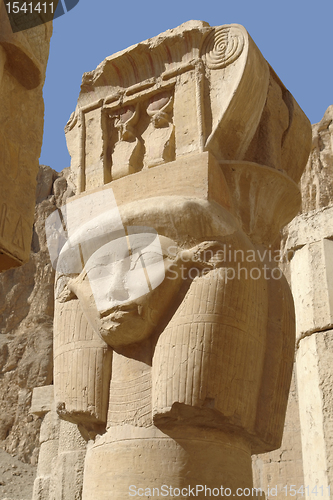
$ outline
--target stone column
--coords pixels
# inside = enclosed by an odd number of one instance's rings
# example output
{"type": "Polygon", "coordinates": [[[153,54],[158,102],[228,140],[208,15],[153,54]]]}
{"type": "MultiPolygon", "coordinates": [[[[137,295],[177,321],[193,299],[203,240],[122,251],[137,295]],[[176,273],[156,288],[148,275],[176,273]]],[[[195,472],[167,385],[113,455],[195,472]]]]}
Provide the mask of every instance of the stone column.
{"type": "Polygon", "coordinates": [[[5,50],[1,47],[0,48],[0,86],[1,84],[1,83],[4,71],[4,68],[6,60],[6,54],[5,50]]]}
{"type": "Polygon", "coordinates": [[[55,410],[54,399],[54,385],[49,386],[34,388],[30,413],[43,417],[40,433],[40,449],[38,461],[37,476],[34,483],[33,494],[33,500],[49,500],[50,479],[53,472],[53,460],[58,456],[60,420],[58,415],[55,410]]]}
{"type": "Polygon", "coordinates": [[[85,74],[77,107],[66,128],[72,171],[78,193],[48,219],[47,230],[51,260],[56,264],[54,377],[56,406],[59,416],[78,428],[89,442],[84,469],[82,500],[124,499],[142,490],[155,497],[165,487],[165,498],[173,498],[172,489],[177,488],[184,497],[186,488],[195,488],[202,499],[209,487],[219,499],[225,496],[221,487],[244,499],[252,496],[251,454],[272,450],[280,446],[294,357],[294,312],[290,290],[277,264],[281,228],[297,214],[301,200],[297,185],[308,156],[311,131],[309,122],[241,25],[210,27],[207,23],[191,21],[106,59],[95,71],[85,74]]]}
{"type": "Polygon", "coordinates": [[[296,361],[297,383],[298,388],[305,490],[306,497],[310,499],[318,494],[321,498],[329,499],[333,484],[333,459],[332,448],[330,444],[333,428],[332,399],[331,389],[333,378],[333,240],[333,188],[332,177],[333,167],[332,128],[332,106],[329,107],[321,122],[313,126],[313,148],[301,182],[303,200],[302,205],[303,213],[295,218],[287,228],[286,252],[289,252],[290,262],[291,284],[296,310],[297,348],[296,361]]]}
{"type": "Polygon", "coordinates": [[[49,386],[34,388],[32,403],[30,412],[43,417],[40,434],[40,450],[38,460],[37,476],[34,483],[33,495],[32,500],[63,500],[80,499],[82,495],[83,473],[83,469],[86,450],[86,442],[78,429],[77,425],[61,420],[55,409],[54,394],[54,385],[49,386]]]}
{"type": "MultiPolygon", "coordinates": [[[[323,498],[329,499],[333,476],[330,464],[332,459],[329,445],[333,422],[331,412],[332,399],[331,394],[333,351],[333,269],[332,263],[333,241],[325,238],[315,240],[320,235],[312,233],[307,243],[296,251],[291,262],[291,281],[296,311],[296,319],[298,338],[296,360],[297,382],[298,389],[305,485],[309,487],[306,492],[308,499],[313,497],[316,487],[323,498]]],[[[329,209],[326,214],[320,213],[310,215],[311,221],[314,225],[327,231],[328,227],[324,223],[324,217],[332,217],[333,211],[329,209]]],[[[297,224],[300,234],[298,243],[301,243],[302,223],[307,225],[309,220],[300,217],[292,223],[297,224]]]]}
{"type": "Polygon", "coordinates": [[[50,486],[48,500],[74,500],[81,499],[82,494],[83,476],[84,461],[86,452],[86,442],[82,437],[76,425],[62,420],[60,422],[58,455],[53,462],[52,467],[52,474],[50,482],[50,486]]]}
{"type": "Polygon", "coordinates": [[[154,426],[146,428],[127,426],[113,427],[113,428],[88,448],[85,470],[85,486],[83,498],[92,498],[97,487],[101,498],[108,498],[110,492],[117,498],[140,495],[144,492],[153,496],[164,496],[169,499],[176,495],[182,498],[193,495],[193,490],[198,498],[204,498],[208,496],[223,497],[223,490],[226,490],[225,496],[229,494],[228,488],[234,494],[239,489],[249,489],[239,498],[256,497],[252,493],[251,445],[246,438],[226,432],[188,426],[164,432],[154,426]],[[106,464],[113,464],[112,472],[106,464]]]}
{"type": "Polygon", "coordinates": [[[44,106],[42,90],[44,82],[52,27],[51,23],[19,32],[13,33],[9,21],[4,2],[0,3],[0,99],[1,103],[0,116],[0,172],[1,176],[0,193],[0,271],[19,266],[29,260],[34,218],[36,184],[43,133],[44,106]]]}

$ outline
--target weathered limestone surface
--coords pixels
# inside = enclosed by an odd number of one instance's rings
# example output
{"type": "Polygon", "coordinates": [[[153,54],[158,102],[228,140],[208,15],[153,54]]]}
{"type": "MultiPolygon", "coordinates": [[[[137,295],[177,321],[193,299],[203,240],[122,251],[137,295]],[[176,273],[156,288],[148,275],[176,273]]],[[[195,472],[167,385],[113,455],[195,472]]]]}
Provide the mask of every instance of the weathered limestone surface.
{"type": "Polygon", "coordinates": [[[65,175],[59,174],[48,167],[41,166],[38,174],[37,203],[35,209],[35,222],[31,254],[29,262],[21,267],[2,272],[0,276],[0,435],[1,446],[24,461],[36,463],[39,445],[38,440],[40,419],[29,414],[32,390],[36,387],[51,384],[53,380],[53,362],[52,355],[54,299],[54,274],[46,244],[45,229],[45,218],[58,206],[62,203],[71,192],[67,187],[65,175]]]}
{"type": "Polygon", "coordinates": [[[0,170],[1,174],[0,195],[0,271],[16,267],[29,260],[34,215],[36,180],[43,133],[44,109],[42,90],[49,50],[49,44],[52,31],[52,23],[46,23],[34,28],[13,34],[9,22],[4,3],[0,2],[0,99],[1,103],[0,118],[0,170]]]}
{"type": "MultiPolygon", "coordinates": [[[[332,371],[333,353],[333,330],[315,333],[301,340],[297,354],[296,366],[299,380],[299,397],[303,458],[304,475],[306,483],[313,487],[323,487],[323,497],[329,499],[333,481],[332,458],[333,450],[331,440],[333,425],[332,398],[332,385],[333,375],[332,371]]],[[[312,498],[311,494],[307,497],[312,498]]]]}
{"type": "Polygon", "coordinates": [[[286,251],[291,253],[291,285],[294,297],[297,319],[298,348],[296,358],[297,381],[298,385],[301,429],[304,473],[305,483],[311,487],[306,493],[308,498],[312,498],[311,488],[322,487],[323,497],[329,499],[332,486],[332,448],[330,444],[332,433],[332,397],[331,392],[332,370],[333,285],[332,236],[331,220],[333,204],[331,195],[333,183],[331,174],[333,166],[333,151],[332,106],[330,106],[319,124],[313,125],[313,148],[301,183],[303,196],[303,213],[295,219],[287,229],[286,251]]]}
{"type": "Polygon", "coordinates": [[[332,105],[327,110],[321,122],[313,126],[313,140],[312,151],[300,184],[302,191],[302,213],[295,218],[288,226],[285,232],[285,252],[290,254],[291,285],[297,314],[297,334],[299,339],[314,332],[330,329],[333,325],[333,265],[332,256],[333,244],[332,240],[333,236],[332,218],[333,214],[333,201],[331,196],[332,186],[333,150],[332,105]]]}
{"type": "Polygon", "coordinates": [[[30,500],[32,495],[33,485],[36,474],[36,466],[31,464],[25,463],[14,457],[2,449],[0,449],[0,498],[10,500],[30,500]]]}
{"type": "Polygon", "coordinates": [[[326,111],[323,118],[319,123],[313,125],[313,136],[312,151],[308,162],[301,180],[302,200],[302,212],[305,213],[321,209],[332,206],[333,202],[333,185],[332,181],[333,169],[333,105],[330,105],[326,111]]]}
{"type": "Polygon", "coordinates": [[[81,499],[84,461],[86,450],[86,443],[75,424],[61,420],[55,408],[54,401],[54,385],[39,387],[34,389],[31,408],[30,412],[43,417],[40,433],[40,448],[38,462],[37,476],[34,483],[33,496],[33,500],[56,500],[60,498],[73,499],[81,499]]]}
{"type": "Polygon", "coordinates": [[[276,449],[281,442],[294,354],[294,311],[288,284],[270,257],[266,249],[278,250],[280,229],[298,213],[301,199],[297,185],[308,155],[312,130],[301,110],[261,54],[243,27],[234,25],[211,28],[207,23],[192,21],[106,59],[95,71],[84,75],[79,103],[66,128],[68,146],[72,159],[71,169],[78,194],[47,220],[50,256],[57,269],[55,296],[54,357],[55,409],[67,426],[62,428],[64,443],[75,428],[77,433],[68,454],[63,454],[60,444],[56,468],[50,479],[49,498],[67,499],[66,495],[82,493],[83,500],[128,497],[130,485],[145,487],[204,485],[208,487],[252,488],[251,454],[276,449]],[[75,478],[76,489],[68,494],[69,477],[75,478]],[[261,256],[250,260],[243,257],[248,254],[261,256]],[[89,440],[82,476],[82,461],[89,440]]]}
{"type": "Polygon", "coordinates": [[[269,500],[274,498],[281,500],[288,498],[293,498],[297,500],[304,498],[304,489],[302,497],[301,488],[304,484],[301,438],[301,430],[299,412],[299,402],[298,398],[295,372],[293,372],[292,380],[290,390],[282,441],[280,448],[269,453],[253,456],[253,477],[255,486],[265,492],[269,491],[273,494],[265,496],[269,500]],[[297,492],[295,496],[293,491],[289,491],[291,484],[297,492]],[[287,494],[285,489],[287,485],[287,494]]]}
{"type": "Polygon", "coordinates": [[[60,420],[54,408],[54,385],[34,388],[30,412],[43,418],[41,426],[39,439],[40,443],[39,459],[38,461],[37,476],[34,483],[33,498],[37,498],[41,500],[45,500],[49,498],[50,480],[54,458],[58,457],[59,441],[60,420]]]}
{"type": "MultiPolygon", "coordinates": [[[[86,442],[75,424],[62,420],[60,421],[59,444],[57,454],[52,463],[52,473],[50,483],[49,497],[44,497],[50,500],[57,500],[61,498],[67,499],[78,499],[82,498],[82,489],[83,481],[84,463],[86,452],[86,442]]],[[[33,496],[33,500],[42,500],[43,497],[37,496],[33,496]]]]}
{"type": "MultiPolygon", "coordinates": [[[[302,211],[284,230],[283,252],[289,256],[287,271],[291,285],[296,311],[296,323],[297,343],[295,369],[296,375],[296,391],[298,395],[299,429],[295,426],[296,440],[302,443],[302,459],[304,474],[303,481],[297,475],[292,483],[307,486],[304,491],[306,498],[314,498],[316,494],[329,499],[329,488],[332,488],[332,463],[333,459],[331,443],[332,429],[332,356],[333,272],[332,247],[333,229],[332,225],[333,209],[332,191],[333,187],[332,171],[333,167],[333,152],[332,105],[327,110],[321,122],[312,126],[313,141],[311,154],[300,182],[302,197],[302,211]]],[[[259,475],[265,468],[262,463],[271,463],[272,475],[272,483],[275,484],[283,473],[280,460],[276,460],[275,452],[258,457],[254,464],[255,485],[262,484],[266,479],[259,475]]],[[[284,432],[284,439],[279,451],[282,457],[291,445],[287,426],[284,432]]],[[[292,448],[293,464],[288,464],[288,471],[295,467],[299,459],[299,447],[296,443],[292,448]]],[[[294,410],[289,406],[286,419],[286,426],[290,420],[297,422],[294,410]]],[[[300,494],[292,498],[302,498],[300,494]]]]}

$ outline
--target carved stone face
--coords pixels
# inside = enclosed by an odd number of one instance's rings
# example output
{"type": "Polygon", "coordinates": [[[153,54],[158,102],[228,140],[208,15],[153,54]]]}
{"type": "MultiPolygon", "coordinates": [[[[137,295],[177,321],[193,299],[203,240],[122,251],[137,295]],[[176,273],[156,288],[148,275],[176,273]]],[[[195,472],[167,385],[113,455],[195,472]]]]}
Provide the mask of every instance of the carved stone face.
{"type": "MultiPolygon", "coordinates": [[[[138,342],[150,336],[167,316],[180,288],[184,276],[179,267],[180,258],[177,260],[178,250],[174,241],[168,238],[159,236],[163,258],[162,263],[164,278],[157,287],[152,286],[154,281],[149,279],[144,293],[139,296],[137,289],[131,294],[125,285],[126,279],[137,263],[135,258],[128,265],[125,259],[117,261],[112,267],[106,288],[105,282],[100,285],[100,294],[96,293],[96,283],[91,278],[91,270],[98,273],[104,266],[101,258],[99,266],[97,258],[93,260],[93,266],[89,267],[89,261],[80,274],[70,278],[61,275],[57,277],[56,299],[61,301],[68,300],[79,300],[85,316],[93,328],[110,346],[114,347],[138,342]]],[[[144,255],[146,274],[152,260],[157,259],[152,250],[144,255]]],[[[104,254],[104,260],[111,256],[104,254]]],[[[133,285],[140,286],[140,282],[133,285]]],[[[145,289],[141,285],[141,290],[145,289]]],[[[161,279],[160,275],[157,279],[161,279]]]]}
{"type": "MultiPolygon", "coordinates": [[[[207,264],[206,259],[197,258],[205,244],[205,231],[221,235],[228,242],[236,230],[233,219],[227,211],[209,204],[180,197],[163,197],[137,201],[118,207],[112,205],[106,210],[108,197],[102,198],[103,191],[97,198],[84,197],[72,202],[74,209],[72,219],[70,205],[65,213],[69,239],[61,250],[57,266],[56,301],[62,302],[78,299],[86,317],[94,331],[112,347],[139,342],[165,326],[170,319],[179,297],[180,288],[187,278],[189,266],[202,270],[207,264]],[[136,226],[144,221],[147,226],[136,226]]],[[[189,274],[192,280],[197,272],[189,274]]]]}

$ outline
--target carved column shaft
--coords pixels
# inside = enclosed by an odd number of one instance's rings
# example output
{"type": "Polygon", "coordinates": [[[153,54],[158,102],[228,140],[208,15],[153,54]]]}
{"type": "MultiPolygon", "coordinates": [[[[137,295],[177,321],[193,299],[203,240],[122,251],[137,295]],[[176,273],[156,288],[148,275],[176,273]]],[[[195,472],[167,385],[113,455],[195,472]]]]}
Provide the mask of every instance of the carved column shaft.
{"type": "Polygon", "coordinates": [[[261,54],[244,28],[238,25],[211,28],[207,23],[193,21],[108,58],[93,72],[85,74],[78,105],[66,128],[72,171],[77,184],[77,195],[49,219],[50,252],[57,269],[55,348],[55,395],[60,417],[78,425],[83,435],[91,440],[87,450],[83,483],[83,500],[115,498],[121,500],[140,488],[184,487],[228,488],[235,496],[237,488],[252,488],[251,454],[277,449],[281,440],[294,354],[294,312],[290,291],[276,260],[281,229],[299,211],[300,195],[297,185],[308,155],[311,132],[306,117],[261,54]]]}

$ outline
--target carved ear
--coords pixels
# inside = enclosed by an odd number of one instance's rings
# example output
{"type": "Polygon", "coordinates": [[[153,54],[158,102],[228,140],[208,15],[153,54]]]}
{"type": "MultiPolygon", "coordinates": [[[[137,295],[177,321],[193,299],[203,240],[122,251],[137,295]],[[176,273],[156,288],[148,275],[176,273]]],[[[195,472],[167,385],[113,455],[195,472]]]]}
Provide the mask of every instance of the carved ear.
{"type": "Polygon", "coordinates": [[[77,298],[76,294],[73,291],[68,285],[71,280],[73,279],[74,275],[70,275],[70,276],[62,274],[56,276],[55,283],[55,300],[62,303],[67,302],[71,300],[73,300],[77,298]]]}
{"type": "Polygon", "coordinates": [[[203,41],[201,52],[202,58],[206,66],[206,74],[210,87],[210,117],[206,114],[205,119],[208,136],[205,143],[205,150],[211,151],[218,160],[241,159],[246,151],[258,126],[266,99],[269,81],[269,69],[268,64],[243,26],[235,24],[213,28],[203,41]]]}
{"type": "Polygon", "coordinates": [[[78,298],[83,312],[88,322],[94,331],[99,335],[99,330],[95,314],[96,310],[96,304],[90,284],[88,279],[85,279],[86,275],[86,271],[84,269],[79,276],[71,279],[70,278],[67,284],[68,289],[73,296],[78,298]]]}

